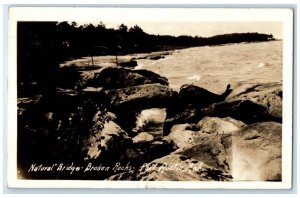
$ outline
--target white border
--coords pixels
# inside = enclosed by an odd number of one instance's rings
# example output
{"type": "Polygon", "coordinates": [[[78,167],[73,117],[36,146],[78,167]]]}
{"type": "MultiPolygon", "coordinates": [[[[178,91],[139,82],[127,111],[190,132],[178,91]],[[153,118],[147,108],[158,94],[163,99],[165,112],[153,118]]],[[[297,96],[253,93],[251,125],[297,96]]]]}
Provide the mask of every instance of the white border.
{"type": "Polygon", "coordinates": [[[8,183],[9,187],[18,187],[27,188],[31,187],[42,188],[138,188],[170,188],[193,189],[287,189],[291,187],[292,141],[292,100],[293,38],[293,13],[291,9],[222,9],[218,8],[210,9],[188,8],[130,8],[79,8],[37,7],[33,8],[20,7],[22,8],[14,7],[9,9],[8,56],[8,123],[7,127],[8,133],[8,183]],[[16,124],[17,116],[16,55],[16,25],[17,21],[60,21],[64,20],[71,21],[89,21],[100,17],[103,21],[108,20],[113,21],[122,19],[123,22],[130,21],[236,21],[274,21],[283,22],[284,26],[283,43],[283,49],[284,53],[283,60],[283,130],[282,165],[283,169],[282,176],[282,182],[170,182],[172,181],[164,182],[159,181],[143,182],[139,181],[135,182],[131,181],[81,181],[45,180],[41,181],[37,180],[18,180],[16,173],[16,146],[17,128],[16,124]]]}

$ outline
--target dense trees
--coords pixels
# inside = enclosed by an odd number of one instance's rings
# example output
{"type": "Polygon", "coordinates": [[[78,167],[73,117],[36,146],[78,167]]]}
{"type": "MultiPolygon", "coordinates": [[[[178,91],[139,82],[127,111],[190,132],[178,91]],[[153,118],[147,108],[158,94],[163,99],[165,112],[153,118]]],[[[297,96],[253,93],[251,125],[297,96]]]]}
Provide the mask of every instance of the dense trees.
{"type": "Polygon", "coordinates": [[[253,33],[245,33],[220,35],[207,38],[199,37],[193,37],[184,35],[179,37],[164,35],[153,35],[145,33],[138,25],[128,28],[125,24],[121,24],[117,29],[106,28],[105,24],[100,21],[97,25],[89,24],[78,26],[76,22],[19,22],[17,28],[17,44],[18,83],[21,87],[33,82],[38,82],[40,86],[46,88],[55,87],[54,79],[60,62],[70,59],[91,55],[116,54],[124,54],[155,51],[160,50],[182,48],[186,47],[210,45],[215,45],[229,43],[261,41],[266,41],[274,39],[272,35],[253,33]]]}

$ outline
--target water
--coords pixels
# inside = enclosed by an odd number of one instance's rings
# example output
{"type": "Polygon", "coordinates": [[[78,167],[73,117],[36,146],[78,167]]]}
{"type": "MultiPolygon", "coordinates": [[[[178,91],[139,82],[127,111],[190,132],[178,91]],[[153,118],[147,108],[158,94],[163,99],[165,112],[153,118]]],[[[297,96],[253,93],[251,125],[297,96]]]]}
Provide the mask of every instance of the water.
{"type": "Polygon", "coordinates": [[[137,69],[145,69],[153,71],[168,78],[171,87],[176,90],[180,89],[181,85],[194,83],[193,84],[207,89],[217,93],[222,93],[225,89],[227,84],[231,84],[233,88],[237,90],[240,86],[250,86],[256,84],[269,83],[271,82],[282,83],[282,60],[283,56],[282,49],[282,41],[270,41],[272,42],[249,43],[231,44],[220,46],[211,46],[197,47],[180,50],[175,50],[172,55],[167,55],[165,59],[155,60],[142,59],[138,60],[138,65],[137,69]]]}
{"type": "Polygon", "coordinates": [[[134,130],[134,131],[141,132],[147,132],[150,134],[154,136],[154,138],[158,138],[162,136],[164,122],[166,118],[166,109],[164,108],[152,108],[150,109],[146,109],[142,111],[141,112],[141,113],[137,115],[136,120],[136,126],[134,130]]]}
{"type": "MultiPolygon", "coordinates": [[[[170,87],[178,91],[183,84],[193,84],[207,89],[216,93],[222,93],[225,89],[227,84],[231,84],[234,89],[233,94],[238,92],[248,86],[266,83],[278,83],[282,84],[282,68],[283,56],[282,41],[269,41],[271,42],[248,43],[230,44],[219,46],[212,46],[196,47],[173,51],[171,55],[163,55],[166,57],[158,60],[142,59],[137,59],[138,65],[135,69],[145,69],[153,71],[169,79],[170,87]]],[[[94,56],[94,64],[98,66],[115,66],[115,56],[94,56]]],[[[75,64],[80,67],[84,67],[91,64],[91,57],[83,57],[83,58],[65,62],[60,66],[75,64]]],[[[146,54],[132,54],[134,55],[118,56],[119,61],[127,61],[133,58],[148,55],[146,54]]]]}

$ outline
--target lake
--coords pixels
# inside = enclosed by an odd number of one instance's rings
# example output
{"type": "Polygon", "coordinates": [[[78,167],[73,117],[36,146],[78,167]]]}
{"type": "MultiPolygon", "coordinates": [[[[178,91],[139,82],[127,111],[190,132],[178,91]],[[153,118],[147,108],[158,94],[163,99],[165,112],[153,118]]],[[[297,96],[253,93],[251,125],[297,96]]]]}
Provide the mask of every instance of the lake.
{"type": "Polygon", "coordinates": [[[282,41],[272,41],[268,42],[231,44],[219,46],[212,46],[196,47],[179,50],[175,50],[172,55],[164,56],[166,57],[158,60],[140,59],[138,61],[138,67],[135,69],[145,69],[153,71],[168,78],[171,87],[178,91],[182,84],[191,83],[217,93],[223,92],[227,84],[231,84],[233,89],[237,90],[242,87],[258,84],[274,82],[282,84],[282,66],[283,60],[282,41]]]}

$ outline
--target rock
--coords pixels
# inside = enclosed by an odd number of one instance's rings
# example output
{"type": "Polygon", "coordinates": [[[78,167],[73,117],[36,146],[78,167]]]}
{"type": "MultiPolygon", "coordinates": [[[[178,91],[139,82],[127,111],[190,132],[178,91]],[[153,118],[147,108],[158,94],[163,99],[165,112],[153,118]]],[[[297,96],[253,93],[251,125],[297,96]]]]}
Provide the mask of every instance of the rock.
{"type": "Polygon", "coordinates": [[[213,168],[200,161],[183,156],[185,155],[171,154],[164,157],[155,160],[149,163],[146,163],[140,167],[138,174],[136,175],[136,179],[142,181],[231,181],[231,176],[218,169],[213,168]]]}
{"type": "Polygon", "coordinates": [[[119,144],[120,140],[128,138],[127,133],[120,128],[114,121],[112,121],[115,117],[112,113],[108,113],[104,115],[103,116],[102,112],[98,111],[95,115],[93,119],[93,125],[87,138],[83,146],[82,150],[86,150],[87,152],[85,160],[91,159],[95,159],[99,158],[102,153],[105,152],[110,152],[110,150],[115,144],[119,144]]]}
{"type": "Polygon", "coordinates": [[[186,130],[197,131],[199,131],[201,129],[199,125],[198,124],[190,123],[186,128],[186,130]]]}
{"type": "Polygon", "coordinates": [[[163,131],[163,133],[165,136],[169,134],[171,129],[173,125],[177,124],[190,123],[195,123],[199,121],[204,115],[201,111],[201,109],[193,107],[187,107],[187,108],[178,113],[173,117],[168,117],[169,116],[167,113],[167,119],[166,120],[164,124],[163,131]]]}
{"type": "Polygon", "coordinates": [[[218,134],[220,135],[212,134],[207,134],[199,132],[192,136],[190,144],[187,147],[177,151],[176,153],[181,154],[194,159],[201,161],[210,166],[228,173],[231,173],[231,169],[230,165],[232,160],[231,148],[232,144],[231,134],[218,134]]]}
{"type": "Polygon", "coordinates": [[[154,138],[151,134],[144,132],[142,132],[140,133],[131,140],[135,143],[144,142],[149,142],[155,139],[154,138]]]}
{"type": "Polygon", "coordinates": [[[158,83],[162,85],[168,85],[168,80],[165,78],[158,75],[153,72],[149,71],[145,72],[145,70],[132,70],[123,68],[109,67],[105,67],[100,69],[92,71],[87,71],[82,73],[82,79],[81,84],[80,82],[81,87],[102,87],[106,89],[114,89],[123,88],[140,85],[147,84],[158,83]]]}
{"type": "Polygon", "coordinates": [[[135,109],[141,109],[154,108],[165,107],[168,103],[177,93],[171,89],[166,86],[159,84],[147,84],[143,85],[135,86],[125,88],[109,90],[105,90],[104,93],[111,106],[116,108],[119,107],[126,107],[132,110],[135,109]]]}
{"type": "Polygon", "coordinates": [[[149,147],[148,149],[147,147],[148,155],[148,160],[146,161],[151,161],[158,158],[162,157],[169,154],[177,149],[177,147],[171,142],[167,141],[163,139],[162,140],[158,140],[152,141],[149,147]]]}
{"type": "MultiPolygon", "coordinates": [[[[129,162],[133,165],[137,167],[143,164],[164,156],[169,154],[177,149],[171,142],[159,139],[155,140],[149,141],[141,141],[133,143],[133,141],[125,146],[122,150],[118,151],[119,155],[119,158],[115,160],[125,162],[129,162]]],[[[109,157],[111,156],[106,156],[109,157]]],[[[106,160],[108,159],[103,159],[106,160]]]]}
{"type": "Polygon", "coordinates": [[[103,88],[104,87],[87,87],[83,89],[78,91],[78,95],[81,96],[82,100],[85,101],[89,101],[89,100],[100,105],[103,104],[104,101],[103,100],[104,97],[102,92],[103,88]]]}
{"type": "Polygon", "coordinates": [[[222,118],[214,117],[205,117],[199,121],[198,124],[200,128],[201,132],[206,133],[226,134],[228,133],[230,134],[235,131],[239,129],[244,126],[246,125],[242,122],[229,117],[222,118]]]}
{"type": "Polygon", "coordinates": [[[130,67],[135,67],[139,64],[136,63],[138,62],[134,60],[128,60],[130,61],[119,62],[118,65],[122,67],[127,67],[132,68],[130,67]]]}
{"type": "Polygon", "coordinates": [[[168,104],[167,113],[167,118],[164,127],[164,135],[167,135],[174,124],[189,123],[193,123],[197,122],[206,115],[210,116],[214,115],[212,111],[202,111],[202,109],[205,108],[212,109],[208,106],[215,103],[223,101],[230,94],[232,90],[228,84],[225,92],[219,95],[211,92],[203,88],[193,85],[186,84],[182,86],[178,95],[178,97],[174,98],[173,102],[168,104]]]}
{"type": "Polygon", "coordinates": [[[153,52],[149,54],[139,55],[135,58],[138,59],[147,59],[154,60],[158,60],[162,58],[165,58],[165,56],[173,54],[171,52],[167,51],[161,51],[159,52],[153,52]]]}
{"type": "Polygon", "coordinates": [[[81,90],[84,92],[87,93],[100,93],[102,91],[103,87],[87,87],[81,90]]]}
{"type": "Polygon", "coordinates": [[[153,56],[148,56],[148,59],[153,60],[158,60],[166,57],[162,56],[163,55],[151,55],[153,56]]]}
{"type": "Polygon", "coordinates": [[[253,102],[249,100],[238,100],[236,101],[213,104],[208,111],[202,111],[202,113],[207,114],[212,116],[223,117],[231,117],[235,119],[240,120],[248,124],[251,123],[266,121],[273,121],[280,122],[281,120],[282,119],[272,116],[274,115],[269,114],[267,108],[263,106],[253,102]]]}
{"type": "Polygon", "coordinates": [[[247,124],[258,122],[269,121],[282,122],[281,118],[276,117],[272,115],[268,112],[267,108],[263,106],[253,102],[249,100],[239,100],[235,101],[217,103],[213,104],[205,108],[188,107],[175,115],[175,117],[167,118],[164,126],[164,135],[168,135],[171,129],[174,124],[189,123],[195,123],[206,116],[223,118],[230,117],[243,122],[247,124]]]}
{"type": "Polygon", "coordinates": [[[187,128],[191,125],[187,123],[183,124],[179,124],[175,125],[171,128],[171,132],[178,131],[182,131],[187,130],[187,128]]]}
{"type": "Polygon", "coordinates": [[[272,122],[263,122],[261,123],[255,123],[245,127],[235,133],[232,140],[232,154],[233,158],[232,163],[232,173],[234,180],[239,181],[247,181],[251,180],[262,181],[281,181],[282,159],[282,125],[278,123],[272,122]]]}
{"type": "Polygon", "coordinates": [[[171,142],[174,142],[177,147],[182,150],[188,147],[188,148],[192,145],[194,144],[195,138],[195,137],[199,135],[199,133],[191,130],[187,130],[187,128],[191,125],[189,124],[179,124],[173,126],[169,135],[164,137],[171,142]]]}
{"type": "Polygon", "coordinates": [[[140,75],[144,76],[148,79],[145,80],[145,84],[158,83],[162,85],[168,86],[168,79],[165,77],[161,76],[158,74],[148,70],[142,69],[138,70],[135,70],[133,71],[140,75]]]}
{"type": "Polygon", "coordinates": [[[181,97],[182,103],[188,104],[192,104],[197,106],[198,107],[205,107],[209,105],[214,103],[223,101],[232,91],[232,90],[228,84],[226,89],[223,93],[219,95],[211,92],[205,89],[194,85],[188,84],[186,85],[181,86],[179,94],[180,99],[181,97]]]}
{"type": "Polygon", "coordinates": [[[230,118],[206,117],[199,121],[197,125],[193,124],[182,124],[174,125],[171,130],[170,134],[166,137],[173,142],[179,147],[179,150],[183,150],[199,144],[199,141],[202,142],[203,138],[208,138],[207,134],[212,134],[213,136],[220,135],[224,134],[224,135],[233,133],[246,125],[240,121],[230,118]]]}
{"type": "Polygon", "coordinates": [[[249,87],[232,97],[231,100],[249,100],[257,104],[264,106],[269,114],[277,118],[282,118],[282,86],[283,85],[279,84],[269,83],[271,84],[260,84],[249,87]]]}

